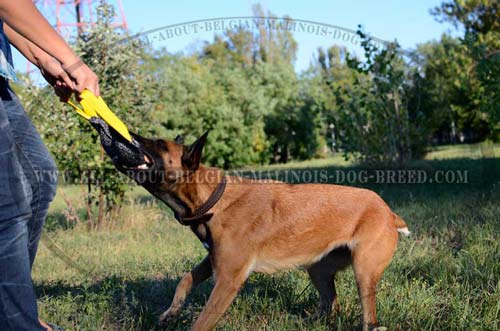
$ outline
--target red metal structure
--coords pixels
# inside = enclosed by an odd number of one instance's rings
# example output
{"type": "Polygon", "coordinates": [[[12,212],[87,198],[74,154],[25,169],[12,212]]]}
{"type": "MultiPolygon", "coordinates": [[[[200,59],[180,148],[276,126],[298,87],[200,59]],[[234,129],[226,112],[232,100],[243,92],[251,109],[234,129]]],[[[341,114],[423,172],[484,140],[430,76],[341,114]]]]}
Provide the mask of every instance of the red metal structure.
{"type": "MultiPolygon", "coordinates": [[[[96,19],[95,8],[99,2],[95,0],[34,0],[34,2],[45,17],[64,38],[68,40],[95,24],[95,17],[96,19]]],[[[127,29],[127,24],[121,0],[106,1],[115,8],[116,14],[114,26],[127,29]]]]}
{"type": "MultiPolygon", "coordinates": [[[[95,24],[96,14],[96,7],[100,1],[98,0],[33,0],[39,10],[49,22],[64,39],[68,41],[75,38],[84,31],[95,24]]],[[[114,7],[116,15],[113,23],[113,27],[127,29],[127,23],[121,0],[107,0],[107,3],[114,7]]],[[[30,74],[32,70],[32,67],[28,61],[27,73],[30,74]]]]}

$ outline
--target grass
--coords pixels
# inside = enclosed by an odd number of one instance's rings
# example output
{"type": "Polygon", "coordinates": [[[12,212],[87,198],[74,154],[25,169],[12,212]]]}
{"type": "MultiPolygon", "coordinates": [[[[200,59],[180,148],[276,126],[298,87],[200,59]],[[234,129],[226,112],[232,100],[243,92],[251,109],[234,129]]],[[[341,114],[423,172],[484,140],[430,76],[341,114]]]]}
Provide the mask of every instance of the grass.
{"type": "Polygon", "coordinates": [[[466,156],[474,159],[489,158],[500,157],[500,145],[489,142],[481,142],[483,143],[471,144],[454,145],[442,146],[438,146],[431,149],[427,154],[425,158],[430,160],[437,159],[449,159],[458,158],[466,156]]]}
{"type": "MultiPolygon", "coordinates": [[[[412,237],[401,238],[397,252],[379,284],[377,308],[379,321],[391,330],[500,330],[500,159],[497,154],[478,154],[479,146],[456,146],[432,150],[425,160],[412,163],[408,168],[425,170],[431,179],[436,171],[468,171],[467,183],[386,184],[353,182],[353,185],[370,187],[382,195],[393,209],[407,221],[412,231],[412,237]]],[[[98,232],[88,232],[84,222],[67,221],[56,226],[67,208],[60,193],[52,207],[34,269],[34,280],[39,298],[39,307],[42,318],[61,325],[70,330],[156,330],[156,318],[169,304],[180,277],[204,257],[205,251],[188,229],[177,224],[167,209],[153,201],[142,189],[135,188],[129,196],[129,200],[113,226],[98,232]]],[[[302,270],[270,275],[253,274],[243,290],[218,326],[217,330],[350,330],[358,328],[361,322],[361,310],[352,271],[348,270],[338,275],[337,288],[342,309],[341,313],[328,322],[316,316],[318,296],[302,270]]],[[[181,316],[167,326],[165,330],[187,330],[203,307],[213,285],[210,281],[193,291],[181,316]]],[[[334,157],[326,160],[317,160],[270,167],[279,173],[293,168],[299,172],[312,169],[334,173],[338,171],[359,171],[364,169],[334,157]]],[[[81,208],[80,187],[72,186],[59,188],[75,208],[81,208]]]]}

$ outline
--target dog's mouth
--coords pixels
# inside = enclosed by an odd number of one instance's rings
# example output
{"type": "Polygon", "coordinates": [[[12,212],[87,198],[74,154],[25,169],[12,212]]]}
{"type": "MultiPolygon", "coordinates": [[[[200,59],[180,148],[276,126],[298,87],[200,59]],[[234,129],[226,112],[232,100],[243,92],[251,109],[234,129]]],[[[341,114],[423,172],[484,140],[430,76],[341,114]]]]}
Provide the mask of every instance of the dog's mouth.
{"type": "Polygon", "coordinates": [[[95,129],[99,132],[101,144],[117,169],[129,176],[135,179],[137,174],[152,171],[158,162],[153,152],[149,151],[148,144],[148,140],[138,135],[131,132],[132,140],[128,141],[111,127],[103,120],[97,117],[92,117],[89,121],[95,129]]]}
{"type": "Polygon", "coordinates": [[[149,153],[142,148],[141,148],[144,155],[144,163],[137,165],[132,166],[123,164],[119,164],[119,166],[123,168],[124,170],[141,171],[147,171],[153,169],[155,164],[154,158],[152,156],[148,155],[149,153]]]}
{"type": "Polygon", "coordinates": [[[141,142],[135,134],[133,143],[136,148],[127,150],[126,156],[116,160],[115,165],[122,170],[129,172],[144,172],[151,171],[155,168],[156,162],[155,158],[146,148],[141,142]]]}

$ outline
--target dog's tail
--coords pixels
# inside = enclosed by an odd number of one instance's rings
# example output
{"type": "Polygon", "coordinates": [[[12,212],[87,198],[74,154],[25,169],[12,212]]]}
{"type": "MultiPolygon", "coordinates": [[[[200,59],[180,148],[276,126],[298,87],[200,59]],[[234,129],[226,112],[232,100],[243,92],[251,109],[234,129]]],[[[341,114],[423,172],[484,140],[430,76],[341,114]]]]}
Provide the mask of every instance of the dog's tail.
{"type": "Polygon", "coordinates": [[[403,219],[398,215],[394,213],[393,212],[393,216],[396,228],[398,232],[406,236],[409,236],[411,232],[409,230],[407,225],[403,219]]]}

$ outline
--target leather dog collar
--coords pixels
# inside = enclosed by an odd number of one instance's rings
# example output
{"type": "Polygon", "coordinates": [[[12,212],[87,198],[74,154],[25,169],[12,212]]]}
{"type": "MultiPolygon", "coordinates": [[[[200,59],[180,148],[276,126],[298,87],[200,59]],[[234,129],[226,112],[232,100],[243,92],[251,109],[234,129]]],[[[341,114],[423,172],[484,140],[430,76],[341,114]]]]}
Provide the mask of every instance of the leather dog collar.
{"type": "Polygon", "coordinates": [[[213,213],[206,214],[220,199],[224,193],[227,182],[225,175],[222,179],[208,199],[197,209],[192,213],[188,215],[182,215],[179,213],[174,213],[175,218],[179,221],[180,224],[187,226],[195,226],[206,223],[213,217],[213,213]]]}

